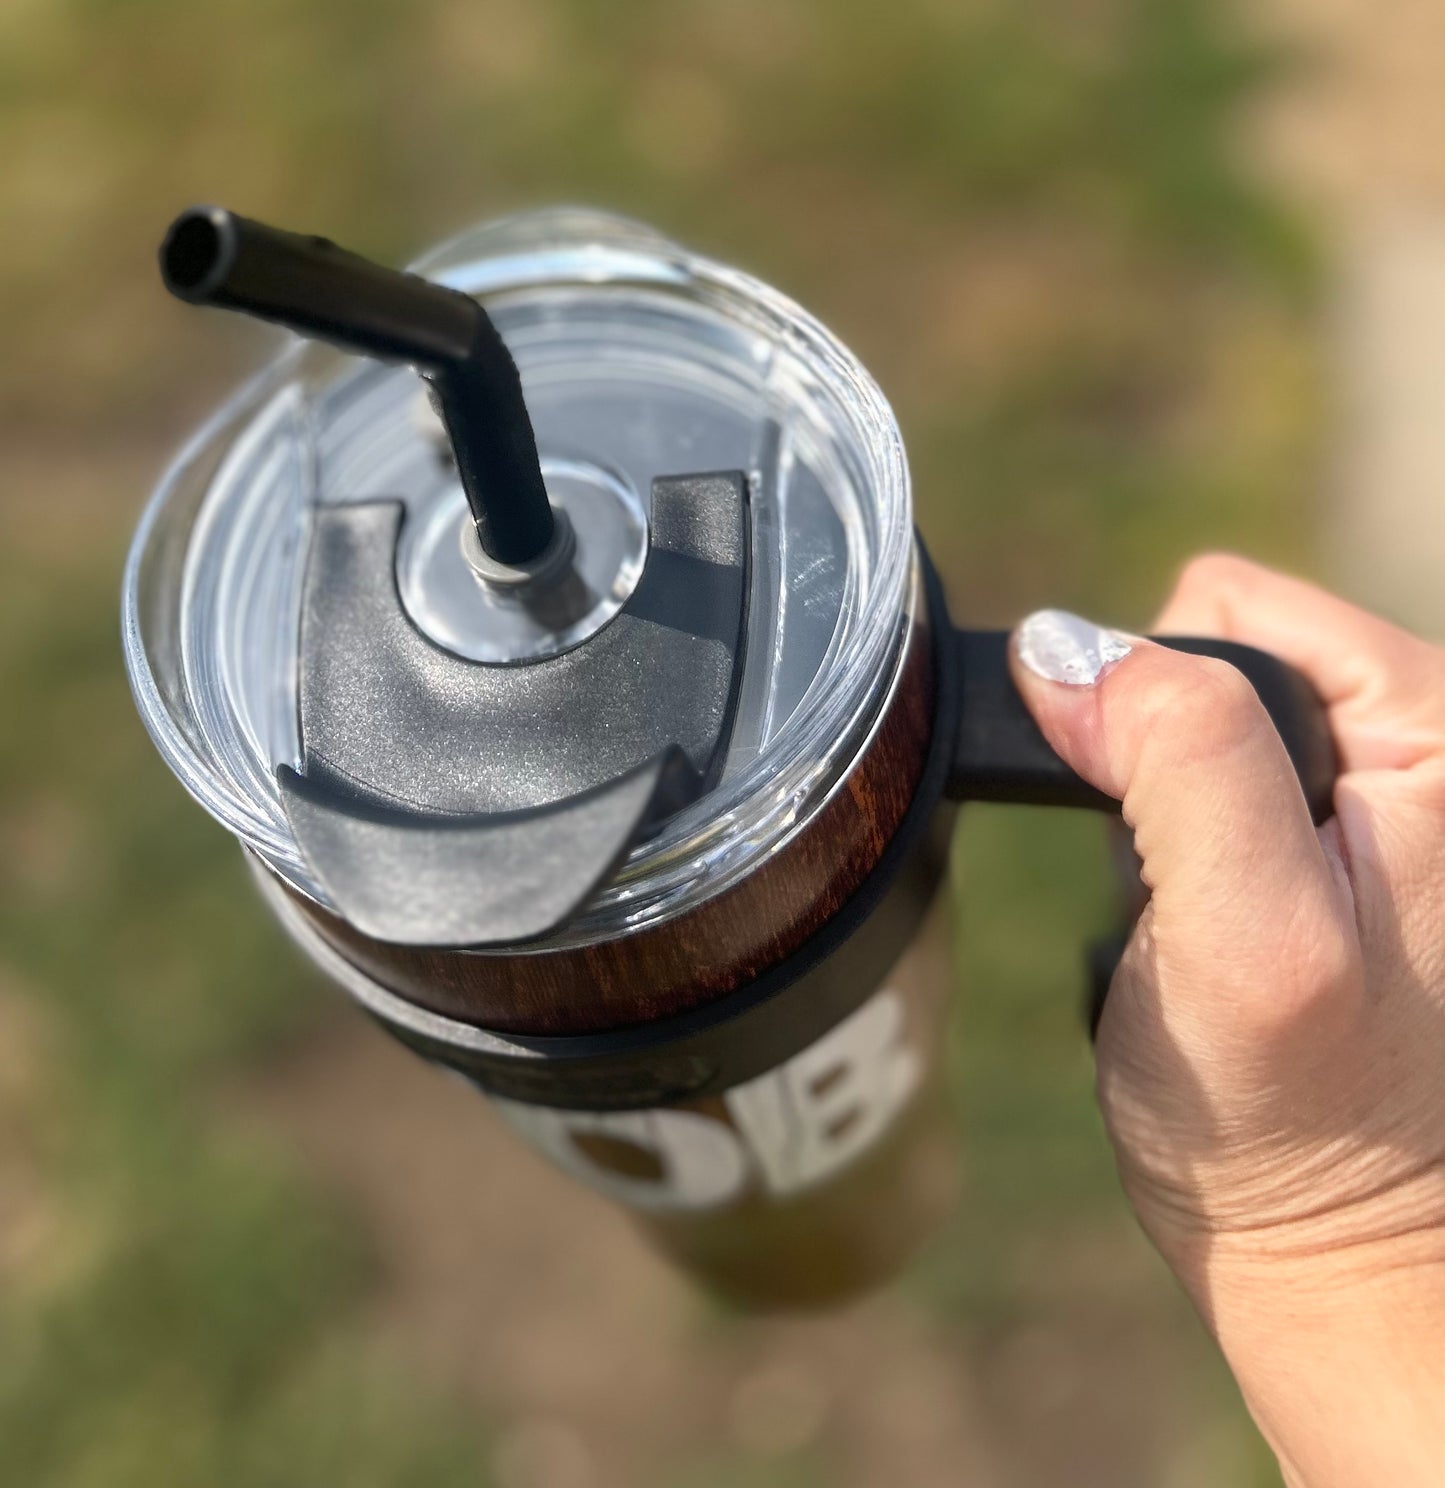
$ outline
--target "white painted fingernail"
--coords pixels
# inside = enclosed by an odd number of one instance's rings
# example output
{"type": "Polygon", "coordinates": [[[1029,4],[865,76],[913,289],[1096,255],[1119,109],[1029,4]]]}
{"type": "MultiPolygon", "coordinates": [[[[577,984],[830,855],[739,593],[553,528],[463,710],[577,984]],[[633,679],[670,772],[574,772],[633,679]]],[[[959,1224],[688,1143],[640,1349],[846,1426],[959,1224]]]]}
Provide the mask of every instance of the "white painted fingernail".
{"type": "Polygon", "coordinates": [[[1028,616],[1016,630],[1015,643],[1019,659],[1034,674],[1049,681],[1077,686],[1095,684],[1107,669],[1128,655],[1132,648],[1129,640],[1120,632],[1102,627],[1067,611],[1043,609],[1028,616]]]}

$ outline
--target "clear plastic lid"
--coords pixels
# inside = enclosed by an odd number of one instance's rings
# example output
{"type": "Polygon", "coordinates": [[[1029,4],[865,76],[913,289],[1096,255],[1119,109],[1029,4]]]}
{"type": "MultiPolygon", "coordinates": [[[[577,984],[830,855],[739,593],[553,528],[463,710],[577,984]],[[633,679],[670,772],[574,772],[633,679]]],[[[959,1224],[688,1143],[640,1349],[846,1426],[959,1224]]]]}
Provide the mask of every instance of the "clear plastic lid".
{"type": "Polygon", "coordinates": [[[892,410],[866,371],[819,323],[771,288],[617,217],[556,209],[497,221],[461,235],[411,267],[482,300],[517,361],[552,503],[571,515],[582,561],[599,564],[594,607],[547,631],[501,597],[479,624],[458,534],[465,505],[457,479],[441,459],[414,373],[289,338],[281,355],[201,429],[165,475],[142,520],[127,565],[123,605],[124,650],[140,712],[168,763],[200,804],[300,891],[326,904],[289,828],[274,770],[302,764],[297,680],[301,596],[313,513],[320,504],[401,500],[406,508],[396,565],[398,594],[413,623],[436,644],[479,663],[508,663],[581,644],[624,603],[645,557],[649,495],[654,477],[739,468],[751,478],[752,561],[746,644],[735,720],[720,783],[633,851],[619,872],[549,944],[600,940],[681,912],[738,880],[796,829],[844,772],[891,679],[912,587],[912,533],[907,466],[892,410]]]}

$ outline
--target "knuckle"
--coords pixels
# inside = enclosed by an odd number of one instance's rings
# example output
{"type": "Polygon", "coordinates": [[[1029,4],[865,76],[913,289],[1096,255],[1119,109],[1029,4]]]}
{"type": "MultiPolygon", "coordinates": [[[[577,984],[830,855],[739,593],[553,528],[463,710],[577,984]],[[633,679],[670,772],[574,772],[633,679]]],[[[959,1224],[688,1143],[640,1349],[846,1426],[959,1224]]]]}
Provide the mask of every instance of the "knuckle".
{"type": "Polygon", "coordinates": [[[1445,761],[1438,758],[1427,762],[1417,770],[1414,783],[1417,790],[1417,797],[1420,808],[1432,818],[1445,818],[1445,761]]]}
{"type": "Polygon", "coordinates": [[[1357,940],[1336,917],[1309,916],[1284,937],[1284,956],[1291,973],[1290,979],[1305,997],[1323,996],[1330,999],[1353,988],[1362,978],[1362,964],[1357,940]]]}
{"type": "Polygon", "coordinates": [[[1236,590],[1248,585],[1258,571],[1253,563],[1237,555],[1223,551],[1209,551],[1193,557],[1183,566],[1175,587],[1175,596],[1201,597],[1236,590]]]}
{"type": "Polygon", "coordinates": [[[1337,916],[1312,914],[1299,916],[1293,924],[1280,927],[1276,938],[1275,975],[1269,979],[1268,995],[1260,999],[1257,1029],[1280,1036],[1322,1032],[1354,1014],[1364,989],[1363,961],[1357,939],[1337,916]]]}
{"type": "Polygon", "coordinates": [[[1192,758],[1227,754],[1251,739],[1268,718],[1252,685],[1235,667],[1213,658],[1192,658],[1175,668],[1168,684],[1154,692],[1149,720],[1150,734],[1169,741],[1170,747],[1186,749],[1192,758]]]}

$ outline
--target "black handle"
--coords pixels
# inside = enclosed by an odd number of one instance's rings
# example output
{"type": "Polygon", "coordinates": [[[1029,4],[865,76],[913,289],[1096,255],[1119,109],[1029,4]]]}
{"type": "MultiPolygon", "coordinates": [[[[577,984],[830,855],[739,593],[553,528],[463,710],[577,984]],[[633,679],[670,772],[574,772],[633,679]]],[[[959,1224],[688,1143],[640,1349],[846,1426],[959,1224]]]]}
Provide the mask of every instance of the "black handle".
{"type": "MultiPolygon", "coordinates": [[[[1089,808],[1118,813],[1121,804],[1087,784],[1066,765],[1047,743],[1017,690],[1008,667],[1009,632],[964,630],[955,633],[955,659],[960,679],[960,706],[954,756],[946,793],[953,798],[1089,808]]],[[[1234,665],[1253,685],[1283,739],[1316,824],[1331,816],[1336,757],[1323,705],[1306,679],[1275,656],[1252,647],[1220,639],[1171,637],[1157,642],[1180,652],[1216,657],[1234,665]]]]}

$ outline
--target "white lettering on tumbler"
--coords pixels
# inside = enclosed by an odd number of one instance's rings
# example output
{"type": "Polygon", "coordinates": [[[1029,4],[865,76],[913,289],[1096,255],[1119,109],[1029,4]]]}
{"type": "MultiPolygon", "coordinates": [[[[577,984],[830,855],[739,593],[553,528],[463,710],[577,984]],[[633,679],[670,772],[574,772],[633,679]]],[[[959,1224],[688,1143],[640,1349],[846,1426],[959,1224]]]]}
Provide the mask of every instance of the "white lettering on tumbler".
{"type": "Polygon", "coordinates": [[[727,1126],[707,1116],[681,1109],[602,1113],[564,1111],[492,1097],[493,1103],[509,1123],[569,1173],[628,1206],[651,1210],[686,1210],[711,1208],[728,1202],[741,1192],[747,1179],[747,1160],[727,1126]],[[596,1154],[603,1143],[623,1159],[606,1161],[596,1154]]]}
{"type": "Polygon", "coordinates": [[[811,1046],[775,1070],[728,1092],[724,1101],[770,1192],[782,1197],[829,1178],[878,1140],[920,1084],[922,1066],[917,1054],[903,1043],[903,1002],[895,992],[885,990],[811,1046]]]}
{"type": "Polygon", "coordinates": [[[922,1060],[904,1041],[904,1003],[896,992],[886,989],[783,1065],[726,1093],[722,1100],[731,1122],[695,1109],[676,1107],[637,1112],[595,1113],[564,1111],[493,1097],[493,1102],[510,1124],[569,1173],[626,1205],[652,1211],[697,1211],[730,1203],[755,1182],[776,1198],[788,1197],[834,1176],[881,1137],[913,1095],[921,1080],[922,1060]]]}

